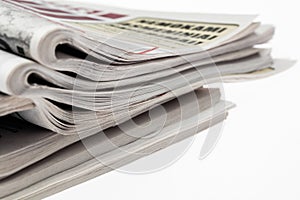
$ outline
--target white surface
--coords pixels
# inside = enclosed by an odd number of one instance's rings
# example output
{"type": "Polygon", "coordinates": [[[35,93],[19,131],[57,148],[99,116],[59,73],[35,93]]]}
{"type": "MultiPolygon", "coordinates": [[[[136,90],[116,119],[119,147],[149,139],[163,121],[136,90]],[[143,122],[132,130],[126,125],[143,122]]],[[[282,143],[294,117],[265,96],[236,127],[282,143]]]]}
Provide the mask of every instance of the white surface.
{"type": "MultiPolygon", "coordinates": [[[[133,175],[116,172],[112,172],[48,198],[48,200],[69,199],[103,199],[107,200],[118,199],[144,200],[163,199],[187,199],[191,200],[198,199],[211,200],[227,199],[231,200],[250,199],[281,199],[298,200],[300,196],[299,184],[300,178],[300,138],[299,115],[300,110],[299,101],[300,74],[299,63],[294,68],[282,74],[263,80],[239,84],[229,84],[225,85],[227,99],[236,103],[238,107],[231,111],[224,128],[222,137],[212,154],[201,162],[198,158],[204,136],[198,136],[191,148],[179,161],[166,169],[152,174],[142,175],[133,175]]],[[[240,14],[260,14],[260,20],[266,23],[271,23],[277,26],[277,33],[271,44],[273,48],[273,56],[299,59],[299,40],[300,30],[298,24],[299,15],[297,1],[293,0],[280,1],[260,0],[243,1],[237,0],[216,1],[174,0],[154,0],[150,1],[118,0],[105,1],[100,0],[90,2],[123,7],[166,11],[235,13],[240,14]]]]}

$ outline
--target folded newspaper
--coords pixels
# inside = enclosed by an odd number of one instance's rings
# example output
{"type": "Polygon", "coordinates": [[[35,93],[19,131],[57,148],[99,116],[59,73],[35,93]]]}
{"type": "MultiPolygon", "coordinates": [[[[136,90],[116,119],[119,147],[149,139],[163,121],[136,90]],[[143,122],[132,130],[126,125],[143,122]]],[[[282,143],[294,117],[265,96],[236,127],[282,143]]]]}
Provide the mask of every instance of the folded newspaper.
{"type": "Polygon", "coordinates": [[[234,106],[222,99],[222,89],[213,89],[211,84],[220,86],[225,82],[237,82],[267,77],[286,70],[293,65],[293,61],[281,59],[272,59],[271,50],[261,47],[273,37],[275,27],[255,22],[255,16],[247,15],[237,15],[186,13],[172,13],[140,11],[95,5],[87,5],[69,2],[30,0],[1,0],[0,6],[0,117],[1,124],[0,144],[0,199],[28,199],[45,197],[129,163],[184,139],[223,121],[227,115],[227,110],[234,106]],[[97,149],[92,155],[90,149],[97,149]],[[142,151],[146,154],[135,154],[142,151]]]}

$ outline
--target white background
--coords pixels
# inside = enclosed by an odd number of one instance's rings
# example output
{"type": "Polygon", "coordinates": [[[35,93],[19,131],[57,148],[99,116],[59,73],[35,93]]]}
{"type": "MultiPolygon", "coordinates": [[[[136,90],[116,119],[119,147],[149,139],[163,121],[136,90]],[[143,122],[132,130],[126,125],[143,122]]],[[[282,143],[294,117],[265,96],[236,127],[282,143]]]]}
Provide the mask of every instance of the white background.
{"type": "MultiPolygon", "coordinates": [[[[238,105],[230,114],[225,124],[222,137],[215,149],[204,161],[198,159],[204,135],[199,135],[190,149],[179,161],[166,169],[152,174],[140,175],[133,175],[116,172],[112,172],[67,190],[51,197],[47,200],[68,199],[103,199],[107,200],[120,199],[142,200],[165,199],[187,199],[191,200],[198,199],[208,200],[227,199],[234,200],[247,199],[283,199],[296,200],[300,199],[300,122],[299,118],[300,108],[300,97],[299,93],[300,81],[300,74],[299,63],[290,70],[267,79],[251,82],[236,84],[225,84],[226,99],[232,101],[238,105]]],[[[266,23],[274,24],[277,29],[276,35],[270,44],[273,48],[273,57],[293,58],[299,60],[299,40],[300,34],[299,21],[300,17],[298,4],[296,0],[275,1],[271,0],[253,0],[249,1],[237,0],[209,0],[205,1],[185,0],[155,0],[147,1],[125,0],[94,1],[81,0],[85,2],[90,2],[114,6],[151,10],[189,12],[207,12],[241,14],[260,14],[260,20],[266,23]]]]}

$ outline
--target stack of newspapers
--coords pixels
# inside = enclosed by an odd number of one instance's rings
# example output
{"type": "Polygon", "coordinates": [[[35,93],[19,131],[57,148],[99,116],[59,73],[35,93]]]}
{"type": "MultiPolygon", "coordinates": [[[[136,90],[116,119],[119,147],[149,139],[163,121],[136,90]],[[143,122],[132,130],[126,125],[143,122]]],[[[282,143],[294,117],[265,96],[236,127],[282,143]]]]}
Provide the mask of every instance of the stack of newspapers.
{"type": "Polygon", "coordinates": [[[274,26],[254,22],[255,16],[245,15],[149,12],[94,5],[87,5],[54,1],[26,0],[0,0],[0,199],[37,199],[48,196],[105,173],[123,166],[187,138],[222,122],[227,116],[227,112],[235,105],[224,100],[223,83],[259,79],[281,72],[293,65],[293,61],[272,58],[270,49],[264,49],[265,44],[274,36],[274,26]]]}

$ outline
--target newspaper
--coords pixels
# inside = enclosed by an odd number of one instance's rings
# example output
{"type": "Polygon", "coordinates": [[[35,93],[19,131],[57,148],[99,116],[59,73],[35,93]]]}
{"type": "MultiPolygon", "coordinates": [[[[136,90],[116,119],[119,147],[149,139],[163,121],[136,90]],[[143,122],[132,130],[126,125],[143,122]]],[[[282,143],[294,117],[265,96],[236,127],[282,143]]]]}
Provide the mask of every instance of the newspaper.
{"type": "Polygon", "coordinates": [[[134,58],[141,60],[156,57],[164,57],[172,51],[179,54],[188,53],[193,53],[199,51],[198,46],[202,46],[206,49],[219,46],[222,42],[236,40],[251,34],[258,24],[251,24],[255,16],[239,15],[232,15],[173,13],[167,13],[136,11],[100,6],[86,5],[59,4],[55,2],[31,1],[6,0],[1,2],[1,22],[1,40],[6,47],[12,51],[21,55],[35,59],[44,63],[54,60],[55,49],[58,44],[68,44],[76,47],[81,50],[98,50],[92,48],[94,45],[101,46],[101,52],[95,52],[95,53],[112,58],[123,57],[123,61],[130,61],[135,62],[134,58]],[[45,52],[48,52],[47,56],[52,58],[45,58],[45,52]]]}
{"type": "MultiPolygon", "coordinates": [[[[67,135],[78,133],[85,134],[93,134],[112,126],[119,124],[153,107],[210,83],[225,81],[232,81],[253,78],[260,78],[252,71],[261,71],[266,66],[273,66],[267,71],[263,71],[260,76],[264,77],[274,73],[274,69],[286,69],[293,64],[291,63],[277,61],[272,65],[270,57],[264,55],[270,52],[259,50],[260,54],[253,55],[251,59],[256,62],[249,62],[247,59],[233,64],[219,64],[218,71],[213,69],[209,66],[200,68],[199,71],[195,69],[179,74],[163,77],[156,80],[159,84],[144,86],[129,84],[132,87],[123,88],[129,80],[120,81],[121,88],[113,87],[113,83],[106,83],[107,87],[102,91],[93,89],[95,83],[89,83],[89,81],[82,81],[81,90],[79,81],[75,79],[43,67],[35,63],[19,58],[17,59],[22,61],[18,67],[13,70],[9,76],[10,80],[5,82],[9,84],[5,91],[15,91],[14,95],[24,96],[31,99],[37,106],[33,109],[19,114],[23,118],[33,123],[62,134],[67,135]],[[47,80],[53,83],[45,85],[39,82],[28,85],[29,70],[33,74],[39,74],[47,80]],[[60,106],[54,102],[63,102],[73,107],[60,106]],[[139,93],[135,96],[131,96],[136,90],[144,93],[139,93]],[[77,87],[74,87],[73,82],[77,82],[77,87]],[[222,79],[218,76],[222,74],[222,79]],[[50,75],[51,79],[46,77],[50,75]],[[98,101],[94,100],[98,97],[98,101]],[[61,86],[58,89],[57,85],[61,86]]],[[[0,65],[4,68],[7,69],[9,65],[0,65]]],[[[104,87],[105,83],[100,86],[104,87]]]]}
{"type": "Polygon", "coordinates": [[[274,62],[269,49],[257,48],[257,45],[268,42],[274,34],[274,27],[270,25],[262,25],[258,22],[253,22],[255,16],[243,15],[167,13],[136,11],[96,5],[79,5],[75,3],[62,4],[56,2],[38,1],[5,0],[0,2],[0,49],[0,60],[6,61],[0,64],[0,91],[8,95],[30,99],[34,104],[36,108],[23,112],[19,112],[19,116],[28,121],[64,135],[79,134],[94,134],[109,127],[117,125],[156,106],[211,83],[220,83],[224,80],[231,81],[241,80],[245,78],[259,78],[258,72],[262,72],[262,77],[271,74],[277,73],[275,66],[290,66],[291,62],[274,62]]]}
{"type": "MultiPolygon", "coordinates": [[[[8,116],[1,121],[4,131],[2,131],[2,136],[3,140],[0,141],[3,148],[1,151],[0,160],[3,165],[0,165],[0,180],[19,171],[52,154],[57,151],[85,138],[77,136],[63,136],[54,132],[44,129],[42,129],[23,120],[8,116]],[[13,142],[8,143],[3,142],[8,140],[13,142]],[[9,161],[10,165],[4,164],[9,161]],[[16,156],[16,152],[18,152],[18,156],[16,156]],[[29,151],[26,149],[32,149],[29,151]]],[[[166,111],[165,114],[167,119],[163,126],[168,126],[171,124],[176,122],[180,125],[181,115],[186,112],[185,118],[191,117],[215,105],[220,102],[220,91],[216,89],[200,89],[196,91],[197,97],[197,102],[202,106],[196,110],[194,109],[195,100],[192,93],[182,96],[186,101],[181,101],[181,105],[179,105],[178,100],[173,100],[162,105],[166,111]],[[210,95],[214,96],[212,99],[210,95]]],[[[149,134],[157,129],[157,123],[152,123],[151,125],[138,133],[139,137],[130,138],[134,134],[127,134],[130,140],[135,140],[143,135],[149,134]]],[[[138,124],[145,123],[149,120],[148,113],[156,111],[153,107],[151,110],[136,118],[141,122],[138,124]]],[[[124,123],[128,125],[122,125],[122,130],[128,133],[128,131],[132,132],[133,125],[128,122],[124,123]]],[[[129,140],[122,137],[117,139],[111,140],[112,143],[125,141],[129,140]]],[[[151,122],[162,119],[157,115],[152,115],[151,122]]],[[[102,133],[110,137],[115,134],[109,134],[110,130],[106,130],[102,133]]],[[[111,147],[107,147],[105,151],[109,151],[111,147]]],[[[104,136],[101,140],[107,140],[104,136]]],[[[98,135],[101,135],[99,131],[98,135]]]]}
{"type": "MultiPolygon", "coordinates": [[[[182,140],[187,137],[195,134],[202,130],[206,129],[210,126],[221,122],[226,118],[227,112],[234,105],[219,100],[212,104],[210,103],[208,90],[202,89],[198,100],[204,105],[200,113],[193,112],[193,101],[188,102],[182,106],[190,111],[184,120],[180,129],[174,129],[181,121],[179,113],[181,109],[177,101],[172,101],[162,105],[167,109],[168,122],[160,132],[162,133],[151,137],[144,137],[153,134],[152,126],[141,132],[137,126],[133,126],[129,123],[125,123],[126,129],[113,128],[104,132],[107,138],[104,137],[99,134],[85,139],[86,141],[74,143],[77,141],[72,137],[74,144],[67,147],[62,144],[61,140],[70,143],[70,137],[63,137],[44,130],[39,130],[37,127],[19,122],[22,126],[18,131],[21,137],[16,137],[12,144],[2,144],[8,149],[12,146],[18,146],[22,144],[18,152],[19,156],[18,160],[11,156],[16,152],[5,151],[0,157],[1,159],[0,171],[2,176],[0,192],[0,198],[11,199],[18,198],[29,199],[40,195],[45,196],[56,183],[52,178],[59,175],[59,182],[69,182],[73,184],[78,180],[82,180],[82,176],[76,177],[67,175],[67,171],[72,171],[78,169],[82,172],[87,173],[94,173],[99,170],[93,170],[94,167],[101,168],[105,166],[111,170],[121,163],[128,163],[141,157],[152,153],[182,140]],[[99,156],[112,161],[108,166],[100,162],[85,148],[84,143],[89,141],[93,141],[93,148],[100,148],[102,151],[97,151],[99,156]],[[128,134],[128,130],[138,132],[140,137],[134,137],[128,134]],[[33,188],[37,184],[45,185],[39,189],[46,187],[42,192],[33,188]],[[6,170],[6,175],[13,173],[17,174],[3,179],[6,170]],[[38,133],[42,131],[46,137],[41,139],[38,133]],[[52,149],[57,143],[57,151],[54,155],[52,149]],[[39,144],[47,143],[50,145],[38,147],[39,144]],[[35,163],[30,160],[32,157],[37,158],[35,163]],[[26,145],[20,142],[23,140],[28,141],[26,145]],[[135,153],[131,154],[125,153],[133,150],[135,153]],[[15,165],[5,165],[9,161],[15,165]],[[125,148],[122,153],[118,147],[125,148]],[[27,152],[28,148],[36,150],[27,152]],[[144,152],[142,155],[137,152],[144,152]],[[51,156],[42,155],[41,154],[47,154],[51,156]],[[152,146],[153,142],[157,145],[152,146]],[[206,100],[202,100],[204,96],[206,100]]],[[[148,124],[146,113],[140,122],[141,126],[148,124]]],[[[12,134],[4,134],[5,140],[14,137],[12,134]]],[[[5,123],[8,121],[12,122],[12,119],[8,118],[1,121],[5,123]]],[[[57,185],[56,188],[65,189],[62,185],[57,185]]],[[[186,98],[191,95],[190,93],[186,98]]]]}

